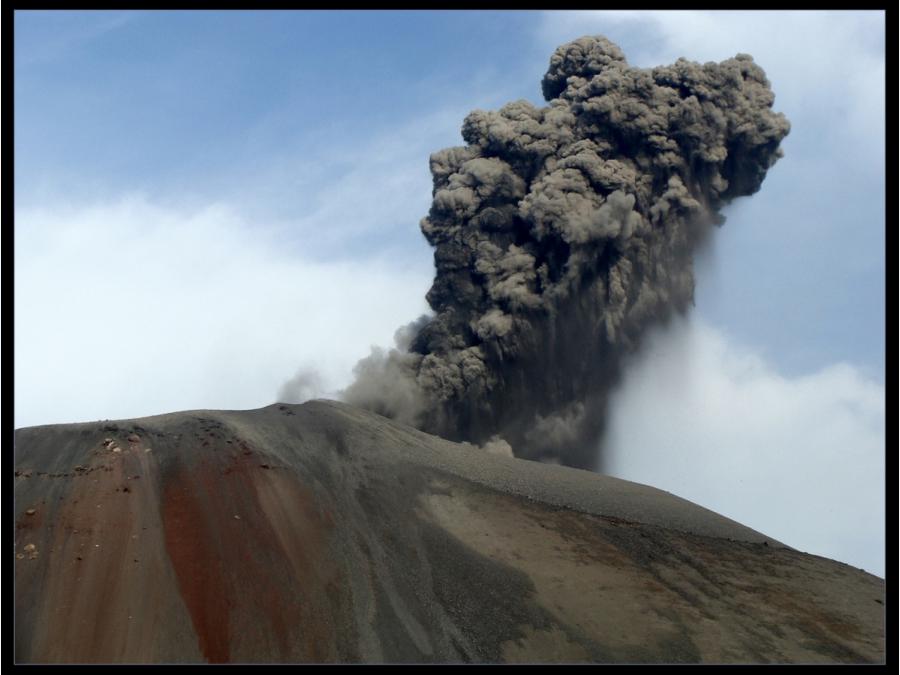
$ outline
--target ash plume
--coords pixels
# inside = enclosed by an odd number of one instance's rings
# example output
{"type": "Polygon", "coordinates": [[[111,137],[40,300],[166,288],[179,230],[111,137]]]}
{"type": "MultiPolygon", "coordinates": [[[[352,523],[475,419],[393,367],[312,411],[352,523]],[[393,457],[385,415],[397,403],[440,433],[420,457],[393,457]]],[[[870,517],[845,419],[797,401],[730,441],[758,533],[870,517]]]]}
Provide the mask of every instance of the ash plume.
{"type": "Polygon", "coordinates": [[[646,330],[693,305],[694,278],[691,257],[715,225],[722,225],[721,208],[736,197],[754,194],[781,153],[778,145],[790,129],[785,116],[772,111],[774,96],[762,69],[745,53],[719,63],[700,64],[681,59],[671,65],[645,69],[630,66],[618,46],[600,36],[581,38],[556,49],[542,83],[545,108],[520,99],[494,111],[475,110],[466,117],[461,131],[466,146],[448,148],[430,156],[434,201],[420,228],[434,250],[436,274],[427,299],[434,313],[398,331],[396,349],[375,351],[356,366],[356,380],[343,393],[344,400],[448,438],[482,445],[506,441],[517,456],[583,467],[595,466],[610,393],[617,383],[623,357],[637,349],[646,330]]]}

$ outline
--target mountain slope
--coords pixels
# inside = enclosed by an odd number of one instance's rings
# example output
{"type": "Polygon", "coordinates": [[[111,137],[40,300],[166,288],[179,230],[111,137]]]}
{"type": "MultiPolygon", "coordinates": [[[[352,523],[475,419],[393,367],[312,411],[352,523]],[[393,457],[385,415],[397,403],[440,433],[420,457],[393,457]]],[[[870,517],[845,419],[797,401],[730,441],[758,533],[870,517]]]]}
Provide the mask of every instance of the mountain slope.
{"type": "Polygon", "coordinates": [[[884,581],[852,567],[797,551],[694,504],[653,488],[582,471],[497,456],[430,436],[368,412],[329,400],[296,405],[275,405],[252,411],[193,411],[126,421],[32,427],[16,431],[16,520],[15,649],[18,662],[544,662],[878,662],[884,659],[884,581]]]}

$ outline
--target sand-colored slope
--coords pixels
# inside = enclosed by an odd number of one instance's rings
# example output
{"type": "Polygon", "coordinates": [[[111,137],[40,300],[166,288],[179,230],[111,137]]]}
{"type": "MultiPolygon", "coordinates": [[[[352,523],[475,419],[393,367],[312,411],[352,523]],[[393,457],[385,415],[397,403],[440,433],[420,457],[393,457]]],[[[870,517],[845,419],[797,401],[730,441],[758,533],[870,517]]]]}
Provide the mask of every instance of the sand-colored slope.
{"type": "Polygon", "coordinates": [[[880,662],[884,654],[884,581],[847,565],[794,551],[763,535],[666,492],[590,473],[496,456],[444,441],[340,403],[317,401],[298,406],[276,405],[253,411],[195,411],[127,421],[25,428],[16,432],[16,584],[15,649],[18,662],[546,662],[880,662]]]}

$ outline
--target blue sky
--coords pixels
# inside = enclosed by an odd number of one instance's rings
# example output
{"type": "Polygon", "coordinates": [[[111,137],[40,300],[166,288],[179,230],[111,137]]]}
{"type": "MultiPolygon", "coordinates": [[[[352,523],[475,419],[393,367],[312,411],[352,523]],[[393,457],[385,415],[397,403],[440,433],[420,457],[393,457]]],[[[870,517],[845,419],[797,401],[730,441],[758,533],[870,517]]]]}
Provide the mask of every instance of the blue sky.
{"type": "MultiPolygon", "coordinates": [[[[523,98],[540,104],[540,79],[555,46],[585,34],[603,34],[619,44],[632,64],[649,67],[684,58],[717,61],[748,51],[767,72],[780,109],[793,123],[781,159],[758,194],[729,206],[727,222],[698,263],[697,306],[690,320],[670,341],[696,369],[683,378],[703,400],[704,387],[725,387],[738,410],[754,405],[758,415],[744,415],[776,436],[755,438],[756,445],[802,444],[772,414],[783,408],[809,425],[807,446],[761,457],[756,486],[774,484],[770,476],[795,477],[783,455],[826,458],[826,491],[810,501],[809,523],[827,502],[882,478],[885,327],[884,18],[879,12],[63,12],[15,14],[16,426],[144,415],[191,408],[251,408],[268,404],[299,367],[318,370],[327,396],[348,383],[353,365],[373,344],[389,346],[394,329],[422,313],[432,272],[431,252],[417,228],[430,203],[429,153],[462,142],[459,131],[465,113],[523,98]],[[848,487],[838,442],[863,446],[865,470],[848,487]],[[849,410],[846,426],[825,450],[813,430],[849,410]]],[[[780,518],[707,489],[730,482],[684,478],[656,455],[661,438],[621,436],[620,475],[666,488],[765,530],[780,518]]],[[[666,383],[654,382],[662,341],[632,368],[617,409],[618,430],[666,383]]],[[[671,432],[699,446],[742,443],[715,427],[702,439],[691,435],[704,411],[670,408],[671,432]]],[[[864,566],[883,571],[883,543],[868,546],[864,566]]],[[[809,541],[808,548],[838,546],[833,530],[809,541]]],[[[868,514],[873,505],[861,497],[852,513],[868,514]]],[[[782,492],[814,489],[785,483],[782,492]]],[[[855,555],[845,536],[841,556],[855,555]]]]}

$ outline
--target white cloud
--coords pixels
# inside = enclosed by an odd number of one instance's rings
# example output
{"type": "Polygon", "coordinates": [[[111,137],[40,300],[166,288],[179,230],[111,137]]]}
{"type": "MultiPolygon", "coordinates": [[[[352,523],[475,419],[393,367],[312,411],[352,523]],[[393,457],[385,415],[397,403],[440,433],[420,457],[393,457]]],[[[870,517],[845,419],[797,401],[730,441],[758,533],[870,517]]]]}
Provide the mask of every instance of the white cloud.
{"type": "Polygon", "coordinates": [[[643,354],[632,364],[612,405],[604,472],[667,490],[767,534],[794,548],[846,562],[884,577],[885,473],[885,394],[883,386],[867,379],[850,364],[835,364],[803,377],[785,378],[752,351],[735,344],[711,327],[693,318],[652,335],[643,354]]]}
{"type": "Polygon", "coordinates": [[[84,207],[19,210],[15,216],[15,426],[138,416],[196,408],[254,408],[274,402],[279,387],[302,366],[316,368],[328,392],[347,384],[353,364],[375,344],[390,344],[395,329],[427,309],[423,298],[433,273],[428,259],[415,268],[373,257],[363,261],[314,262],[287,251],[269,230],[245,222],[229,207],[219,204],[184,212],[157,205],[140,196],[84,207]]]}

